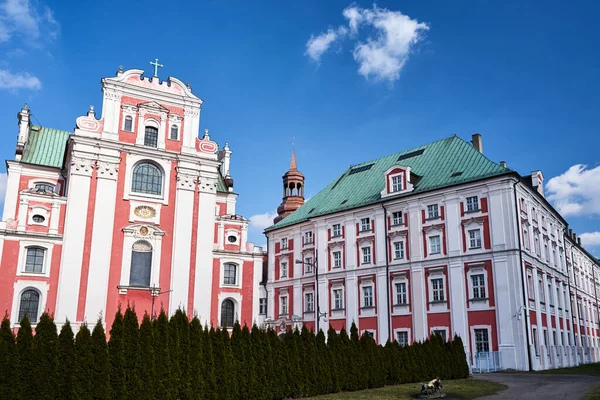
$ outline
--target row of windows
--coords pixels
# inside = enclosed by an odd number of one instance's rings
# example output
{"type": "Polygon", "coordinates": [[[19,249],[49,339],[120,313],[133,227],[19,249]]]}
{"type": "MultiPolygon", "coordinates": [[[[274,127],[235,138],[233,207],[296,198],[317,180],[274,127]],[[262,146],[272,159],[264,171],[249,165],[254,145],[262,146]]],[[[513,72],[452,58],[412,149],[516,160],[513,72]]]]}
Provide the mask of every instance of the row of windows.
{"type": "MultiPolygon", "coordinates": [[[[158,131],[157,127],[147,126],[146,125],[145,130],[144,145],[151,147],[157,147],[158,131]]],[[[124,120],[123,130],[130,132],[133,132],[133,120],[131,116],[126,116],[124,120]]],[[[179,140],[179,127],[176,125],[172,125],[170,130],[169,139],[174,140],[179,140]]]]}

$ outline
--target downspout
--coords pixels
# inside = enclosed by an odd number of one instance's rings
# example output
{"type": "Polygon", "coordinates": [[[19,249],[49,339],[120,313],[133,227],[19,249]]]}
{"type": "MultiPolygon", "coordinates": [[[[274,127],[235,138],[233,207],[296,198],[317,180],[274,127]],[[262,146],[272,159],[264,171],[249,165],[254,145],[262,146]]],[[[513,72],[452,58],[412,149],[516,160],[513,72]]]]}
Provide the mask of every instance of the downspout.
{"type": "Polygon", "coordinates": [[[517,234],[519,250],[520,270],[522,285],[523,298],[524,302],[523,307],[526,336],[526,345],[528,357],[528,370],[533,371],[532,367],[533,363],[531,352],[529,331],[530,329],[528,306],[528,301],[526,289],[526,281],[524,273],[524,266],[522,252],[522,229],[520,221],[520,214],[518,204],[518,200],[516,187],[519,182],[517,179],[513,186],[515,205],[516,220],[517,224],[518,234],[517,234]]]}
{"type": "Polygon", "coordinates": [[[387,300],[386,302],[387,306],[388,328],[388,341],[391,341],[392,337],[391,304],[390,294],[389,259],[389,249],[390,241],[387,230],[388,212],[383,202],[382,207],[384,210],[384,237],[386,238],[385,243],[385,251],[386,259],[385,257],[386,273],[386,288],[387,300]]]}

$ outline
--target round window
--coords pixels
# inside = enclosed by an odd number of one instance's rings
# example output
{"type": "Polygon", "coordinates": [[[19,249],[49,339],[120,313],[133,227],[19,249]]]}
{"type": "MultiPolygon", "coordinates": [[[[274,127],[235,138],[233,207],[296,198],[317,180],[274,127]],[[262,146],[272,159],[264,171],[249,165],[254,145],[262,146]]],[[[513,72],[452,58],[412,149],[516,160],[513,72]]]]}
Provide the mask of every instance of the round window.
{"type": "Polygon", "coordinates": [[[36,223],[43,223],[45,221],[45,217],[41,215],[34,215],[32,218],[32,220],[36,223]]]}
{"type": "Polygon", "coordinates": [[[231,243],[235,243],[237,240],[236,236],[232,235],[228,236],[228,241],[231,243]]]}

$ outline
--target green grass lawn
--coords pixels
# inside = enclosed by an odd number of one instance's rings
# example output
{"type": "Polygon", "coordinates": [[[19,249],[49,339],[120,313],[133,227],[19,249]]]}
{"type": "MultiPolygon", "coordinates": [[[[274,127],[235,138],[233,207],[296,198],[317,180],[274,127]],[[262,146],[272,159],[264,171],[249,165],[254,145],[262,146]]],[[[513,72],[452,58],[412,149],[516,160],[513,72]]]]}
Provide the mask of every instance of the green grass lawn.
{"type": "MultiPolygon", "coordinates": [[[[318,399],[329,400],[343,399],[368,400],[386,400],[390,399],[399,400],[410,399],[414,398],[413,396],[420,393],[420,383],[412,383],[394,386],[388,386],[381,388],[351,392],[346,392],[309,398],[314,400],[318,399]]],[[[506,386],[498,383],[480,380],[470,379],[461,379],[459,380],[453,380],[443,381],[443,388],[445,393],[457,395],[464,399],[472,399],[476,397],[493,394],[506,389],[506,386]]]]}

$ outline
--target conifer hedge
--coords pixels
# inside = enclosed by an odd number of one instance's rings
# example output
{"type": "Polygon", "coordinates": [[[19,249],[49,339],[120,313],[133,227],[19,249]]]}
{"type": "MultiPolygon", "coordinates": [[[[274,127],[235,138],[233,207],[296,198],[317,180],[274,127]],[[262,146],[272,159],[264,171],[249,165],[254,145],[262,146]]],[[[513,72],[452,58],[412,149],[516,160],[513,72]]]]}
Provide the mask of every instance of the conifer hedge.
{"type": "Polygon", "coordinates": [[[197,317],[189,321],[184,311],[179,310],[169,319],[163,311],[154,322],[145,314],[140,325],[134,309],[129,306],[124,313],[119,309],[113,323],[108,341],[101,321],[97,322],[92,332],[84,324],[75,336],[69,322],[63,325],[59,334],[52,318],[47,314],[42,315],[33,334],[30,322],[24,318],[15,337],[6,315],[0,326],[0,391],[2,399],[24,399],[28,398],[65,399],[272,399],[295,398],[429,380],[435,377],[443,379],[466,378],[469,373],[462,341],[457,335],[451,342],[445,342],[438,336],[404,347],[393,341],[378,346],[370,335],[359,336],[356,326],[352,325],[349,336],[343,328],[339,334],[330,328],[326,336],[321,330],[317,335],[307,329],[288,331],[282,338],[271,329],[241,327],[237,322],[232,330],[202,326],[197,317]]]}

